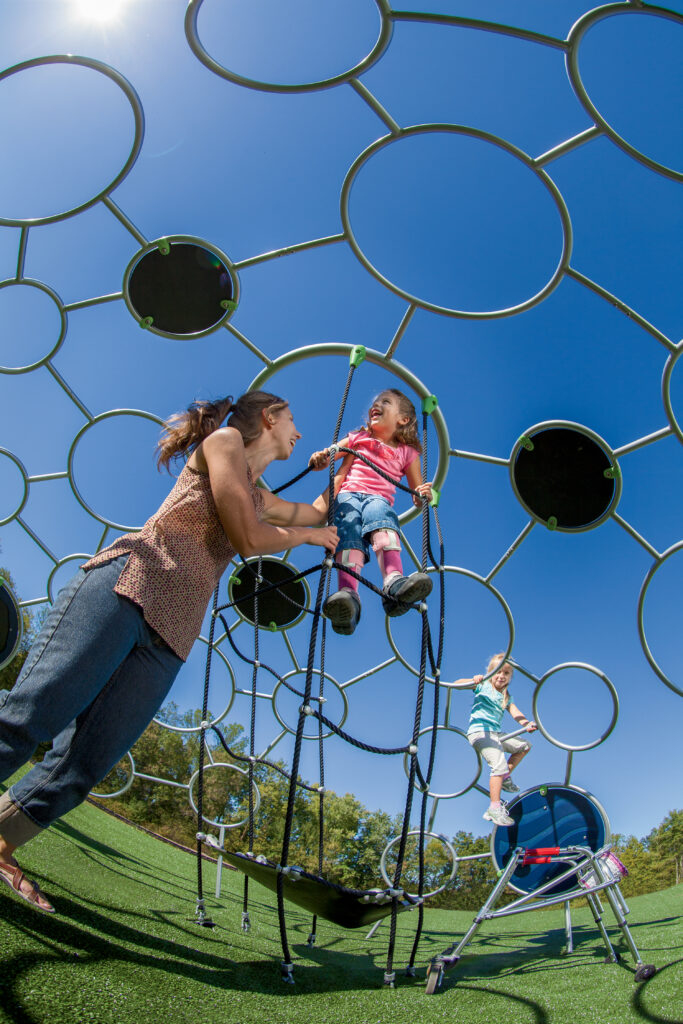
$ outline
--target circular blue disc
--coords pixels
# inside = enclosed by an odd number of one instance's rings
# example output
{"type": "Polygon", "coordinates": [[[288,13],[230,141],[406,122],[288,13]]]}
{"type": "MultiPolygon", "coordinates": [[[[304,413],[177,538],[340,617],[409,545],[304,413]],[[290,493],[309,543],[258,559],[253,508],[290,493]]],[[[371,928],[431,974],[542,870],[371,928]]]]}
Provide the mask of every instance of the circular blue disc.
{"type": "MultiPolygon", "coordinates": [[[[497,870],[504,868],[516,847],[543,848],[578,846],[587,846],[594,852],[610,841],[610,827],[606,814],[595,798],[585,791],[571,786],[548,784],[525,792],[509,804],[507,809],[515,824],[508,827],[496,826],[492,832],[491,847],[493,863],[497,870]]],[[[521,894],[528,894],[567,870],[570,864],[554,863],[519,866],[510,879],[509,885],[521,894]]],[[[576,887],[576,879],[571,877],[546,892],[542,896],[559,895],[576,887]]]]}

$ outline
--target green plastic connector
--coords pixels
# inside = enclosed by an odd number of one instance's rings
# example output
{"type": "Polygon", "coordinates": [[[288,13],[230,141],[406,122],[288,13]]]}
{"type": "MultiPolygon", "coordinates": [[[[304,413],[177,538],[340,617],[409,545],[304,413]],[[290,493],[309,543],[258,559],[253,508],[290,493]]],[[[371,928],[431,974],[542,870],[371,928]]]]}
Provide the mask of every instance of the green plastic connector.
{"type": "Polygon", "coordinates": [[[547,786],[544,785],[539,788],[539,791],[540,795],[545,796],[543,797],[547,796],[548,790],[547,786]]]}
{"type": "Polygon", "coordinates": [[[349,361],[351,366],[357,367],[363,362],[366,356],[366,347],[359,345],[352,348],[349,361]]]}
{"type": "Polygon", "coordinates": [[[432,487],[432,497],[429,504],[433,507],[437,507],[439,504],[441,493],[438,489],[432,487]]]}
{"type": "Polygon", "coordinates": [[[558,521],[556,516],[550,516],[547,521],[546,525],[548,529],[552,531],[556,529],[558,521]]]}
{"type": "Polygon", "coordinates": [[[237,575],[233,574],[234,575],[231,575],[228,582],[234,586],[237,585],[241,585],[242,581],[237,575]]]}
{"type": "Polygon", "coordinates": [[[166,238],[162,238],[157,243],[157,247],[160,253],[165,256],[169,255],[171,247],[170,241],[166,238]]]}
{"type": "Polygon", "coordinates": [[[610,479],[618,479],[621,475],[621,471],[619,466],[616,464],[604,470],[603,473],[604,477],[610,479]]]}
{"type": "Polygon", "coordinates": [[[276,632],[278,631],[278,627],[276,623],[275,622],[271,620],[268,626],[268,627],[271,632],[276,632]]]}
{"type": "Polygon", "coordinates": [[[526,435],[522,435],[519,439],[519,444],[526,450],[530,452],[534,450],[534,444],[532,440],[526,435]]]}
{"type": "Polygon", "coordinates": [[[432,414],[438,405],[438,398],[434,395],[430,395],[422,399],[422,411],[427,414],[432,414]]]}
{"type": "Polygon", "coordinates": [[[496,877],[499,878],[503,875],[504,871],[504,869],[499,869],[496,874],[496,877]]]}
{"type": "Polygon", "coordinates": [[[147,329],[153,325],[154,320],[152,316],[148,316],[141,319],[139,325],[143,329],[147,329]]]}
{"type": "Polygon", "coordinates": [[[237,308],[237,302],[233,300],[229,299],[225,299],[220,301],[220,305],[224,310],[228,310],[233,313],[237,308]]]}

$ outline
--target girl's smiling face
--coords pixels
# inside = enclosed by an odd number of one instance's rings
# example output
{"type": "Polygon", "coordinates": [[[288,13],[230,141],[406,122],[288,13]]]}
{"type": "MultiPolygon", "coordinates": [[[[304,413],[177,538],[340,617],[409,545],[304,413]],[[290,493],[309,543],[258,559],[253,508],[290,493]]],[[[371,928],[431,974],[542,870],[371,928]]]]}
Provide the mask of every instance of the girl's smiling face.
{"type": "Polygon", "coordinates": [[[368,412],[368,430],[377,438],[384,441],[391,441],[398,428],[409,422],[409,418],[401,413],[398,397],[388,392],[383,392],[378,395],[373,402],[368,412]]]}
{"type": "Polygon", "coordinates": [[[499,692],[501,692],[507,688],[511,679],[513,671],[511,666],[507,663],[505,663],[496,670],[490,680],[493,687],[499,692]]]}

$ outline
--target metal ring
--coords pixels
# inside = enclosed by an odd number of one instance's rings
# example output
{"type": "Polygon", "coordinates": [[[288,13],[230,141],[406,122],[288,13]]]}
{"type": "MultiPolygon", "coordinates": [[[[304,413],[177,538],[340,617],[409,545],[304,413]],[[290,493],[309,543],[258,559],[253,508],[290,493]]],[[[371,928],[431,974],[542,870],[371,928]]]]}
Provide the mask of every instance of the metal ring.
{"type": "Polygon", "coordinates": [[[56,305],[60,316],[60,331],[57,341],[46,355],[30,364],[18,367],[10,367],[0,366],[0,373],[14,375],[32,371],[46,364],[60,349],[67,331],[67,315],[63,304],[58,294],[48,286],[37,280],[25,278],[9,279],[0,282],[0,290],[12,286],[25,286],[39,289],[50,297],[56,305]]]}
{"type": "Polygon", "coordinates": [[[249,78],[232,72],[210,56],[199,39],[197,24],[198,14],[204,0],[190,0],[185,14],[185,34],[189,45],[196,57],[210,70],[219,76],[235,84],[262,91],[281,93],[296,93],[320,90],[350,81],[370,68],[378,61],[388,47],[393,31],[393,23],[390,19],[391,12],[388,0],[374,0],[380,14],[381,24],[379,36],[372,50],[350,70],[327,79],[302,84],[286,85],[267,82],[249,78]]]}
{"type": "Polygon", "coordinates": [[[547,173],[536,165],[530,156],[504,139],[479,129],[446,123],[434,123],[412,126],[382,137],[370,145],[358,156],[349,169],[342,185],[340,204],[340,211],[345,233],[353,251],[363,266],[386,288],[415,305],[439,314],[467,319],[491,319],[518,314],[538,304],[556,288],[569,264],[572,245],[572,227],[567,207],[557,187],[547,173]],[[487,311],[466,311],[444,306],[421,299],[388,280],[364,254],[356,239],[351,226],[348,206],[350,191],[355,178],[363,164],[383,148],[406,138],[427,133],[440,133],[460,135],[491,143],[511,155],[531,170],[539,179],[551,196],[559,212],[563,231],[563,244],[561,257],[549,281],[538,293],[527,300],[512,307],[487,311]]]}
{"type": "Polygon", "coordinates": [[[66,54],[35,58],[16,65],[0,73],[0,81],[19,72],[35,67],[53,64],[63,64],[81,66],[103,74],[120,87],[131,105],[135,122],[135,132],[132,147],[123,167],[111,182],[93,198],[65,212],[41,218],[29,218],[17,219],[0,217],[0,225],[13,226],[37,226],[56,222],[81,212],[94,205],[118,187],[130,171],[139,154],[144,134],[144,113],[139,97],[132,86],[125,77],[105,63],[85,57],[66,54]]]}
{"type": "MultiPolygon", "coordinates": [[[[202,772],[206,772],[212,769],[222,768],[236,772],[248,778],[249,772],[233,764],[220,762],[216,762],[203,765],[202,772]]],[[[202,821],[217,828],[222,828],[229,829],[239,827],[245,824],[250,820],[248,811],[245,817],[236,822],[232,823],[219,822],[208,818],[202,815],[202,821]]],[[[195,813],[198,814],[198,809],[193,798],[193,786],[200,773],[198,768],[190,779],[188,786],[188,795],[190,804],[195,813]]],[[[259,808],[261,796],[257,784],[254,780],[252,784],[254,795],[254,800],[253,813],[256,814],[259,808]]]]}
{"type": "MultiPolygon", "coordinates": [[[[432,897],[445,890],[455,877],[457,870],[457,865],[458,859],[454,847],[444,835],[432,832],[425,831],[423,835],[437,840],[443,843],[452,858],[452,866],[450,874],[446,882],[434,890],[421,895],[424,900],[432,897]]],[[[386,845],[382,854],[380,862],[380,870],[383,878],[390,889],[394,883],[389,878],[386,869],[386,861],[389,851],[394,844],[400,840],[401,836],[397,836],[386,845]]],[[[407,836],[420,836],[420,830],[412,830],[407,833],[407,836]]],[[[418,893],[407,893],[413,898],[418,898],[418,893]]]]}
{"type": "Polygon", "coordinates": [[[66,564],[71,561],[77,561],[81,563],[89,560],[93,555],[84,553],[75,553],[58,560],[48,574],[47,589],[47,599],[50,604],[54,603],[53,586],[54,577],[59,570],[66,564]]]}
{"type": "MultiPolygon", "coordinates": [[[[298,668],[290,671],[282,677],[282,680],[278,680],[271,697],[273,712],[278,721],[286,731],[292,735],[296,735],[297,729],[289,726],[279,712],[277,706],[277,694],[283,683],[298,675],[306,676],[306,669],[298,668]]],[[[341,718],[337,725],[342,728],[347,718],[349,710],[348,699],[344,690],[335,678],[325,672],[324,679],[334,685],[342,696],[343,709],[341,718]]],[[[319,735],[308,735],[304,732],[301,737],[305,740],[315,741],[319,740],[319,735]]],[[[322,732],[322,738],[326,739],[333,735],[333,731],[322,732]]],[[[314,706],[321,707],[312,696],[309,702],[314,706]]],[[[313,675],[319,679],[320,675],[319,670],[314,670],[313,675]]]]}
{"type": "Polygon", "coordinates": [[[111,793],[99,793],[95,791],[91,791],[89,796],[99,799],[112,799],[124,795],[131,787],[136,777],[136,767],[132,755],[129,750],[125,756],[129,759],[131,766],[131,773],[125,785],[120,789],[111,793]]]}
{"type": "Polygon", "coordinates": [[[678,181],[683,181],[683,172],[677,171],[647,156],[624,139],[599,112],[589,97],[581,77],[578,65],[580,44],[587,30],[601,20],[617,15],[647,15],[667,19],[683,25],[683,15],[665,8],[648,5],[640,6],[632,2],[620,2],[607,5],[593,9],[579,19],[570,30],[566,58],[567,72],[572,86],[579,100],[589,115],[617,146],[639,162],[658,173],[678,181]]]}
{"type": "MultiPolygon", "coordinates": [[[[233,263],[227,255],[215,245],[199,237],[190,235],[168,235],[149,242],[137,251],[130,260],[124,272],[122,287],[123,298],[129,311],[138,324],[142,324],[144,319],[132,305],[129,290],[129,279],[132,272],[145,255],[158,249],[160,242],[164,241],[170,244],[191,244],[210,252],[218,258],[227,270],[232,282],[232,300],[237,304],[239,303],[240,289],[239,277],[233,263]]],[[[151,324],[145,323],[145,329],[152,334],[168,339],[186,341],[206,336],[225,326],[233,315],[234,309],[228,308],[214,324],[203,330],[188,334],[179,334],[162,330],[151,324]]]]}
{"type": "Polygon", "coordinates": [[[655,574],[665,561],[683,548],[683,540],[674,544],[655,561],[646,576],[639,595],[637,615],[639,635],[642,649],[650,665],[662,682],[678,695],[683,696],[683,688],[676,686],[666,675],[656,662],[647,642],[643,620],[645,596],[655,574]]]}
{"type": "MultiPolygon", "coordinates": [[[[257,375],[249,386],[248,391],[261,389],[265,383],[279,371],[297,362],[316,356],[332,356],[337,355],[350,356],[355,346],[344,343],[318,343],[290,351],[270,362],[268,366],[257,375]]],[[[388,358],[378,351],[366,349],[364,361],[384,368],[412,388],[421,399],[429,398],[432,394],[418,378],[404,366],[392,358],[388,358]]],[[[450,444],[445,419],[441,410],[438,406],[431,415],[439,444],[439,458],[433,481],[434,488],[441,491],[448,471],[450,444]]],[[[399,514],[399,524],[405,524],[420,514],[420,510],[413,507],[399,514]]]]}
{"type": "Polygon", "coordinates": [[[120,416],[132,416],[152,421],[159,426],[163,427],[164,421],[154,414],[142,410],[130,409],[116,409],[105,412],[93,417],[79,430],[71,444],[68,454],[67,473],[71,488],[78,502],[91,516],[104,525],[125,532],[137,531],[141,527],[123,525],[98,514],[90,506],[80,492],[74,480],[73,463],[76,449],[78,444],[87,431],[99,423],[110,418],[120,416]]]}
{"type": "MultiPolygon", "coordinates": [[[[444,566],[442,571],[455,573],[475,580],[487,588],[496,598],[500,604],[507,619],[509,631],[509,641],[502,659],[501,663],[508,660],[514,641],[514,623],[510,609],[505,600],[497,589],[487,582],[485,578],[471,570],[453,566],[444,566]]],[[[390,645],[397,659],[413,674],[419,677],[419,671],[406,660],[399,650],[394,640],[391,630],[392,619],[387,616],[386,621],[386,630],[390,645]]],[[[446,689],[458,690],[471,688],[471,684],[462,685],[446,682],[440,677],[438,684],[446,689]]],[[[435,678],[426,673],[425,680],[431,683],[436,683],[435,678]]],[[[491,678],[496,668],[486,675],[485,679],[491,678]]],[[[427,572],[434,572],[432,568],[428,567],[427,572]]]]}
{"type": "Polygon", "coordinates": [[[532,704],[532,712],[539,731],[551,743],[557,747],[572,752],[584,751],[596,747],[606,740],[613,730],[618,719],[619,703],[617,691],[611,681],[602,671],[591,665],[580,662],[566,662],[554,667],[546,672],[540,679],[534,692],[532,704]],[[595,675],[603,681],[609,690],[613,703],[613,711],[611,720],[607,728],[598,739],[589,743],[578,745],[567,744],[553,737],[543,725],[538,712],[538,699],[542,687],[551,676],[562,670],[571,668],[583,669],[595,675]]]}
{"type": "Polygon", "coordinates": [[[677,346],[675,351],[671,353],[665,365],[662,380],[662,396],[668,421],[677,438],[683,443],[683,430],[678,422],[673,409],[670,390],[671,386],[671,377],[676,363],[683,352],[683,340],[677,346]]]}
{"type": "Polygon", "coordinates": [[[0,519],[0,526],[5,525],[20,515],[27,501],[29,490],[28,474],[23,464],[18,457],[8,450],[4,448],[0,448],[0,455],[4,455],[17,466],[21,474],[23,483],[23,493],[18,506],[10,515],[0,519]]]}
{"type": "MultiPolygon", "coordinates": [[[[482,768],[482,759],[478,750],[471,745],[467,739],[467,734],[462,730],[457,727],[450,725],[443,725],[441,724],[436,726],[437,732],[441,731],[452,732],[463,737],[474,754],[477,761],[477,770],[471,782],[460,790],[452,793],[435,793],[428,789],[427,796],[437,799],[450,799],[457,798],[463,795],[475,786],[480,776],[482,768]]],[[[409,756],[406,752],[404,756],[404,771],[409,778],[409,756]]],[[[418,739],[424,735],[433,731],[433,727],[429,726],[422,729],[418,735],[418,739]]],[[[423,792],[417,779],[413,785],[419,792],[423,792]]]]}
{"type": "MultiPolygon", "coordinates": [[[[548,420],[537,424],[525,431],[523,436],[531,439],[538,434],[551,429],[565,429],[582,434],[594,442],[602,451],[612,465],[616,464],[617,460],[613,450],[602,437],[588,427],[572,421],[564,420],[548,420]]],[[[565,533],[574,533],[585,532],[593,529],[605,522],[613,513],[619,502],[622,490],[622,480],[620,472],[614,478],[614,490],[609,504],[603,513],[594,521],[584,526],[576,527],[568,527],[556,526],[555,531],[565,533]]],[[[513,447],[509,461],[509,470],[512,489],[517,499],[525,510],[536,522],[546,525],[545,521],[538,516],[525,502],[519,492],[514,476],[515,460],[523,446],[521,436],[513,447]]]]}

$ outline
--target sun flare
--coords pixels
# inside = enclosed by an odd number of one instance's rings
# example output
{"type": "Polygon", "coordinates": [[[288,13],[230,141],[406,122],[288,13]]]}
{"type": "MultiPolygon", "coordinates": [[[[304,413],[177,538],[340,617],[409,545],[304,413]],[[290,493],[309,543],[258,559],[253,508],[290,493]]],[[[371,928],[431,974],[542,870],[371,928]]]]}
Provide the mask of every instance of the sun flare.
{"type": "Polygon", "coordinates": [[[71,0],[75,16],[80,19],[103,24],[110,23],[118,19],[123,12],[128,0],[71,0]]]}

